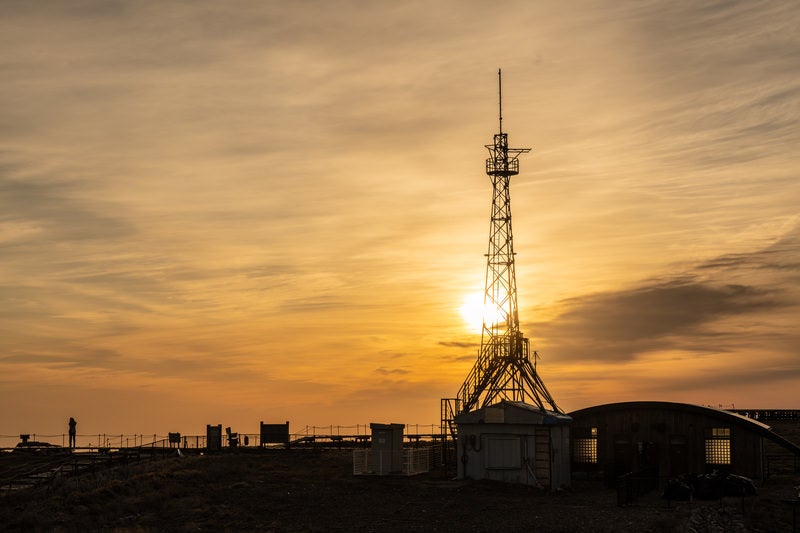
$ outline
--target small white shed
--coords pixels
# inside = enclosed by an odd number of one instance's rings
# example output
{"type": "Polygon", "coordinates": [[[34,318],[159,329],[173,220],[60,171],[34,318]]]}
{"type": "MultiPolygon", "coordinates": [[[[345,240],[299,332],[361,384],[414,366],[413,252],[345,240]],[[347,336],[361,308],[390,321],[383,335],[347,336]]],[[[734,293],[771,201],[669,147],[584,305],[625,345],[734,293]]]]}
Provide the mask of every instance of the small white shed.
{"type": "Polygon", "coordinates": [[[553,490],[570,486],[570,449],[569,430],[572,420],[570,416],[551,411],[543,410],[536,406],[520,402],[503,401],[497,404],[455,416],[457,428],[458,477],[462,479],[489,479],[506,482],[519,483],[553,490]]]}

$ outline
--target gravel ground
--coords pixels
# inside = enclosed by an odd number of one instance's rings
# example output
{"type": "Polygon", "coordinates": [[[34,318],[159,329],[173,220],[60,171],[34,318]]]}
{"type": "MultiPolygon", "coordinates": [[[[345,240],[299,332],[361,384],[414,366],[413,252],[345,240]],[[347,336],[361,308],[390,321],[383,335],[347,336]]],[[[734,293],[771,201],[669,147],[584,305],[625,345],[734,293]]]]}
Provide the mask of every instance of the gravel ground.
{"type": "Polygon", "coordinates": [[[640,498],[634,506],[618,507],[616,492],[596,482],[576,481],[570,490],[552,493],[517,485],[449,479],[440,470],[412,477],[384,476],[353,476],[350,452],[292,450],[200,456],[175,457],[154,462],[114,468],[59,481],[55,484],[0,498],[0,529],[7,531],[27,530],[122,531],[373,531],[378,532],[405,531],[674,532],[791,531],[791,508],[781,500],[792,497],[792,486],[800,483],[798,476],[774,480],[759,488],[759,495],[745,499],[729,498],[708,502],[684,502],[668,504],[657,492],[640,498]]]}

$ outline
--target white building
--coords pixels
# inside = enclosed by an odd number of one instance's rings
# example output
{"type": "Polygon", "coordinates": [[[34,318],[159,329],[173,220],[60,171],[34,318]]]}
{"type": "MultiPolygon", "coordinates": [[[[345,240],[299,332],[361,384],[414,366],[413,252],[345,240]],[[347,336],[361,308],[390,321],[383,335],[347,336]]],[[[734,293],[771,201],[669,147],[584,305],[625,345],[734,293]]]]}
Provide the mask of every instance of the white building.
{"type": "Polygon", "coordinates": [[[473,411],[455,416],[458,437],[457,446],[458,477],[462,479],[490,479],[499,481],[519,483],[553,490],[570,486],[570,440],[569,429],[572,418],[567,415],[544,410],[530,404],[505,401],[473,411]]]}

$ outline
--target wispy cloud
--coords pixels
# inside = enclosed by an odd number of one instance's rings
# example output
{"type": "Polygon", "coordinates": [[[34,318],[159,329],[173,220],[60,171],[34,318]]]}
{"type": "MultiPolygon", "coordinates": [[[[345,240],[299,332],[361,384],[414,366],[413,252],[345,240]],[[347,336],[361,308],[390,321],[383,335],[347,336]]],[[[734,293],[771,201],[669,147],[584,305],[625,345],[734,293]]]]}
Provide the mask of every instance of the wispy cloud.
{"type": "MultiPolygon", "coordinates": [[[[612,361],[646,379],[664,378],[669,357],[701,357],[713,368],[715,351],[724,351],[733,381],[744,353],[761,347],[771,354],[763,383],[796,352],[799,181],[795,153],[800,140],[799,13],[790,3],[582,2],[559,5],[518,0],[496,7],[454,2],[334,3],[166,1],[156,3],[9,1],[0,22],[0,361],[0,401],[21,387],[64,409],[99,410],[89,391],[55,384],[84,382],[114,390],[121,403],[147,389],[155,405],[175,404],[222,416],[226,410],[255,417],[265,404],[307,419],[347,417],[379,397],[389,412],[413,411],[407,418],[438,420],[438,397],[453,395],[475,356],[479,340],[465,331],[456,308],[466,293],[481,289],[491,187],[483,172],[484,148],[497,126],[496,68],[504,68],[504,123],[515,146],[533,146],[512,182],[515,244],[524,329],[541,349],[545,380],[585,379],[577,369],[612,361]]],[[[49,409],[32,407],[0,415],[5,432],[49,409]]],[[[164,410],[159,423],[167,427],[178,416],[164,410]]]]}

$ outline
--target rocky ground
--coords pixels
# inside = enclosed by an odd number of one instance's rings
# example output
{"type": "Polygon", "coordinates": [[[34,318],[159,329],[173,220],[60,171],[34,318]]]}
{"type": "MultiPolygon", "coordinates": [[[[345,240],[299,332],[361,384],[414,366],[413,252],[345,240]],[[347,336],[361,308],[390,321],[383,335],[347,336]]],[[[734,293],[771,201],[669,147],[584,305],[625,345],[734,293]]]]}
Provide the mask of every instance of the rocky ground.
{"type": "Polygon", "coordinates": [[[792,497],[794,485],[800,484],[798,476],[783,476],[759,487],[758,496],[701,502],[668,503],[653,492],[630,506],[618,507],[616,490],[607,489],[597,482],[577,481],[569,491],[547,493],[517,485],[455,480],[440,471],[409,477],[352,476],[352,459],[349,451],[276,450],[264,452],[253,451],[205,456],[172,457],[158,461],[111,468],[60,480],[48,486],[0,497],[0,530],[32,530],[205,531],[214,530],[269,531],[519,531],[564,532],[589,531],[683,532],[792,531],[791,508],[781,500],[792,497]]]}

